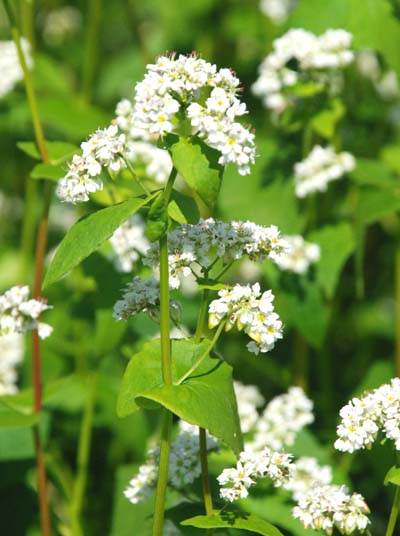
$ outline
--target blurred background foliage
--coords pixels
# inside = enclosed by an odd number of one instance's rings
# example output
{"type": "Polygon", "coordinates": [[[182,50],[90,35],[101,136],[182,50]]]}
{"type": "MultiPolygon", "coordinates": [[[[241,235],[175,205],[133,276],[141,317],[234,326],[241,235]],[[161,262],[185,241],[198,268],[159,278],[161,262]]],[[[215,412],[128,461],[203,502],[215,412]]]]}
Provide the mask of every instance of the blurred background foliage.
{"type": "MultiPolygon", "coordinates": [[[[47,139],[78,144],[95,129],[109,124],[118,100],[133,95],[134,84],[143,77],[146,64],[165,51],[200,52],[206,60],[235,69],[241,80],[250,114],[247,120],[256,128],[258,157],[251,176],[243,178],[231,167],[226,171],[216,215],[224,220],[249,219],[260,224],[277,224],[283,233],[302,234],[322,247],[321,262],[305,276],[282,274],[268,263],[260,269],[243,265],[228,277],[230,281],[260,280],[276,294],[276,307],[286,326],[284,338],[267,357],[250,356],[240,335],[230,333],[221,344],[225,357],[233,364],[237,380],[257,385],[267,400],[297,382],[315,402],[316,421],[311,432],[303,433],[294,447],[296,454],[311,455],[336,466],[338,483],[347,482],[366,497],[373,512],[373,535],[382,534],[392,490],[382,489],[383,477],[394,460],[387,444],[353,456],[335,453],[332,446],[340,407],[352,396],[389,380],[396,372],[396,343],[399,339],[400,277],[399,252],[400,166],[400,94],[397,88],[383,96],[355,64],[346,70],[343,89],[336,101],[318,96],[276,122],[249,90],[262,60],[271,49],[272,41],[291,27],[301,27],[319,33],[329,28],[344,28],[354,34],[354,49],[375,49],[381,70],[400,74],[400,4],[386,0],[299,0],[287,21],[280,26],[261,13],[258,0],[138,0],[39,1],[15,0],[22,30],[35,46],[34,80],[47,139]],[[347,178],[332,185],[327,192],[301,201],[294,196],[293,165],[304,156],[304,129],[311,126],[314,143],[331,143],[356,155],[357,167],[347,178]],[[68,5],[69,17],[62,11],[68,5]]],[[[56,307],[45,318],[54,328],[54,335],[43,343],[43,374],[46,417],[44,424],[51,484],[50,495],[59,527],[66,525],[65,501],[76,464],[76,452],[82,409],[88,396],[95,392],[94,428],[84,515],[84,535],[124,536],[130,534],[145,535],[151,521],[152,501],[136,508],[120,493],[145,455],[148,438],[157,432],[157,417],[151,412],[141,412],[123,420],[116,419],[115,404],[122,373],[131,354],[144,340],[157,334],[157,326],[142,315],[123,325],[111,319],[111,309],[128,277],[115,271],[106,251],[100,250],[48,292],[48,301],[56,307]]],[[[1,157],[0,292],[15,284],[32,283],[34,242],[42,200],[42,184],[29,176],[35,161],[18,149],[17,142],[33,140],[30,115],[22,84],[0,100],[0,151],[1,157]],[[27,192],[36,203],[23,207],[27,192]]],[[[0,429],[0,490],[1,532],[10,536],[38,535],[32,439],[28,428],[0,429]]],[[[255,496],[244,505],[294,535],[309,534],[291,516],[284,496],[274,494],[267,498],[255,496]]],[[[58,244],[70,225],[89,208],[63,206],[54,199],[50,220],[50,250],[58,244]]],[[[198,295],[184,298],[184,324],[192,329],[197,318],[198,295]]],[[[26,341],[26,358],[20,370],[20,388],[31,386],[30,341],[26,341]]],[[[0,38],[11,39],[4,14],[0,10],[0,38]]]]}

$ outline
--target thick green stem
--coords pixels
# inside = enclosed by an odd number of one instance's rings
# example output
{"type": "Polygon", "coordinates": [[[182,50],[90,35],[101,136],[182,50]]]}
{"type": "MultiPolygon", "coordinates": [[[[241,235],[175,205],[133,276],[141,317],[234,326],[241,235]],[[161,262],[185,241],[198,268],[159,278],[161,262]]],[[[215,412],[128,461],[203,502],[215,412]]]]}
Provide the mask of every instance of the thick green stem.
{"type": "Polygon", "coordinates": [[[206,430],[202,428],[199,428],[200,455],[202,478],[203,496],[206,515],[212,515],[213,511],[213,506],[211,490],[208,472],[207,444],[206,430]]]}
{"type": "Polygon", "coordinates": [[[386,531],[385,536],[393,536],[397,521],[400,509],[400,487],[396,486],[396,489],[392,507],[387,527],[386,531]]]}
{"type": "MultiPolygon", "coordinates": [[[[28,67],[21,44],[20,36],[15,17],[8,0],[3,0],[4,5],[10,24],[12,37],[16,46],[19,61],[24,77],[24,82],[32,119],[36,142],[43,162],[48,162],[48,153],[34,89],[31,73],[28,67]]],[[[41,441],[39,423],[33,427],[33,435],[36,457],[38,492],[40,514],[41,532],[42,536],[51,536],[51,527],[47,493],[47,478],[44,460],[44,453],[41,441]]],[[[45,187],[44,202],[36,245],[36,264],[33,297],[37,299],[41,297],[41,287],[43,268],[43,264],[47,241],[48,217],[52,189],[50,183],[45,187]]],[[[40,343],[38,331],[34,330],[32,334],[32,362],[33,370],[34,412],[41,414],[41,366],[40,343]]]]}
{"type": "MultiPolygon", "coordinates": [[[[166,233],[159,241],[160,263],[160,331],[161,353],[162,374],[164,385],[172,385],[171,351],[170,340],[170,308],[169,285],[168,242],[168,237],[166,233]]],[[[164,519],[166,496],[168,481],[170,448],[171,448],[172,413],[163,408],[162,436],[161,435],[159,468],[156,495],[153,528],[153,536],[162,536],[164,523],[164,519]]],[[[164,198],[167,206],[168,205],[177,173],[176,169],[173,168],[164,192],[164,198]]]]}
{"type": "Polygon", "coordinates": [[[153,536],[162,536],[163,532],[166,495],[168,481],[169,461],[171,441],[172,419],[172,413],[165,409],[163,409],[162,432],[160,446],[159,471],[158,476],[155,505],[153,529],[153,536]]]}
{"type": "Polygon", "coordinates": [[[396,344],[395,361],[396,375],[400,377],[400,246],[396,250],[395,267],[395,284],[396,306],[396,344]]]}
{"type": "Polygon", "coordinates": [[[94,411],[96,399],[97,375],[93,374],[88,378],[87,395],[84,411],[81,424],[79,439],[77,461],[77,474],[74,484],[71,511],[71,522],[74,536],[83,536],[80,519],[84,501],[84,496],[87,482],[91,443],[94,411]]]}
{"type": "Polygon", "coordinates": [[[100,36],[100,27],[102,7],[102,0],[89,0],[86,27],[86,32],[84,50],[84,57],[82,79],[82,95],[85,102],[87,103],[91,102],[93,85],[97,65],[100,36]]]}
{"type": "MultiPolygon", "coordinates": [[[[201,473],[204,505],[206,514],[211,515],[213,511],[213,506],[209,475],[208,466],[207,447],[206,430],[200,427],[199,428],[199,441],[200,451],[201,473]]],[[[195,342],[199,343],[207,325],[208,302],[209,294],[209,290],[204,288],[200,308],[195,338],[195,342]]],[[[204,277],[207,283],[208,276],[208,272],[204,272],[204,277]]],[[[210,535],[212,533],[209,532],[206,534],[210,535]]]]}

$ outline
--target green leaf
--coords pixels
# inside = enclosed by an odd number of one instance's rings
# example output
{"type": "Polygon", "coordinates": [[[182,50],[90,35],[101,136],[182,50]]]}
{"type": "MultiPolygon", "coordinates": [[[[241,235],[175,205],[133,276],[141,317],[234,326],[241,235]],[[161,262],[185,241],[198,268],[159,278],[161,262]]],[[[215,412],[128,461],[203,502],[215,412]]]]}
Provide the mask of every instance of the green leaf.
{"type": "MultiPolygon", "coordinates": [[[[142,350],[132,357],[124,375],[117,405],[117,416],[124,417],[139,409],[140,405],[148,408],[149,400],[154,408],[154,402],[165,407],[187,422],[206,428],[213,435],[224,441],[237,453],[242,451],[241,433],[232,381],[232,369],[227,363],[208,357],[201,364],[192,375],[180,385],[163,385],[161,371],[160,340],[152,340],[144,345],[142,350]]],[[[173,381],[177,381],[209,347],[210,341],[204,340],[198,344],[189,339],[172,340],[172,367],[173,381]]]]}
{"type": "Polygon", "coordinates": [[[171,147],[172,160],[180,175],[184,178],[187,183],[200,197],[206,204],[210,208],[214,207],[220,190],[222,179],[223,167],[218,164],[219,155],[216,150],[211,149],[202,142],[196,139],[190,140],[182,138],[171,147]]]}
{"type": "Polygon", "coordinates": [[[341,271],[346,261],[355,248],[355,244],[352,227],[347,223],[340,223],[336,225],[326,226],[312,233],[308,238],[312,242],[316,242],[321,247],[321,257],[316,266],[316,279],[321,288],[324,290],[328,298],[333,298],[341,271]]]}
{"type": "Polygon", "coordinates": [[[0,428],[20,428],[31,427],[39,421],[39,415],[37,414],[20,412],[6,404],[0,399],[0,428]]]}
{"type": "Polygon", "coordinates": [[[400,209],[400,189],[398,185],[396,187],[380,190],[373,188],[364,188],[359,193],[359,197],[355,213],[356,224],[363,226],[374,223],[387,216],[392,214],[400,209]]]}
{"type": "Polygon", "coordinates": [[[357,163],[356,167],[349,175],[353,182],[363,186],[374,186],[384,188],[392,186],[392,187],[398,184],[398,178],[392,173],[390,171],[382,161],[363,158],[357,158],[357,163]]]}
{"type": "MultiPolygon", "coordinates": [[[[48,153],[49,158],[48,163],[54,165],[60,164],[68,159],[73,155],[79,151],[78,147],[72,144],[64,142],[54,141],[46,141],[46,146],[48,153]]],[[[38,149],[36,144],[33,142],[18,142],[17,145],[21,150],[33,158],[41,161],[41,156],[38,149]]]]}
{"type": "Polygon", "coordinates": [[[298,3],[297,7],[288,21],[291,27],[302,28],[318,34],[330,28],[341,28],[353,33],[353,45],[355,49],[374,49],[382,53],[387,62],[400,74],[400,56],[398,52],[398,44],[400,40],[400,24],[393,14],[392,6],[390,0],[331,0],[323,2],[319,0],[307,0],[298,3]]]}
{"type": "Polygon", "coordinates": [[[302,295],[286,292],[277,293],[276,300],[276,307],[280,316],[285,324],[294,326],[313,347],[320,349],[324,342],[325,336],[328,326],[330,310],[323,301],[320,290],[315,284],[306,284],[302,295]]]}
{"type": "Polygon", "coordinates": [[[218,528],[242,529],[265,536],[282,536],[282,534],[277,528],[261,518],[257,516],[240,512],[231,512],[225,511],[218,514],[214,514],[209,516],[197,516],[181,522],[181,525],[207,529],[218,528]]]}
{"type": "Polygon", "coordinates": [[[171,218],[175,221],[179,223],[186,224],[186,223],[195,224],[199,221],[200,215],[198,207],[196,203],[193,198],[173,189],[172,193],[171,198],[172,199],[168,207],[168,213],[171,218]]]}
{"type": "Polygon", "coordinates": [[[92,253],[104,242],[109,238],[115,230],[130,216],[148,203],[152,196],[144,199],[140,198],[132,198],[116,205],[111,206],[98,211],[83,218],[74,224],[69,230],[59,246],[53,259],[49,267],[42,288],[46,288],[58,280],[92,253]]]}
{"type": "Polygon", "coordinates": [[[145,233],[148,239],[152,242],[160,239],[167,232],[168,226],[168,211],[164,197],[163,193],[159,192],[156,197],[152,203],[147,216],[146,221],[146,229],[145,233]]]}
{"type": "Polygon", "coordinates": [[[324,109],[314,116],[311,121],[312,126],[316,133],[330,140],[333,138],[337,124],[341,119],[345,113],[345,109],[341,100],[339,99],[331,99],[328,104],[328,107],[324,109]]]}
{"type": "Polygon", "coordinates": [[[66,170],[64,165],[54,165],[42,163],[38,163],[40,164],[36,164],[32,170],[30,175],[32,179],[46,179],[51,180],[56,182],[66,174],[66,170]]]}
{"type": "Polygon", "coordinates": [[[389,484],[389,483],[393,484],[397,486],[400,486],[400,467],[392,466],[387,473],[384,480],[384,484],[385,486],[389,484]]]}

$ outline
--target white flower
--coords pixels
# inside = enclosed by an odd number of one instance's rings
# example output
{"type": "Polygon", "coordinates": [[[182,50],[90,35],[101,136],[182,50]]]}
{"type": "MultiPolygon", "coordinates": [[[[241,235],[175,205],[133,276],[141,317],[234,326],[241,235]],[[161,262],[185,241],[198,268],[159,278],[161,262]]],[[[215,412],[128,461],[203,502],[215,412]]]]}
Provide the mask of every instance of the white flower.
{"type": "Polygon", "coordinates": [[[232,502],[247,497],[249,488],[256,484],[258,479],[269,477],[277,488],[286,484],[291,477],[294,467],[291,460],[292,456],[284,452],[274,452],[267,448],[259,452],[255,453],[247,452],[242,452],[235,468],[224,469],[217,479],[221,487],[220,492],[220,496],[225,500],[232,502]]]}
{"type": "Polygon", "coordinates": [[[24,340],[22,334],[16,333],[9,334],[0,336],[0,395],[7,395],[17,393],[17,368],[23,359],[24,349],[24,340]]]}
{"type": "MultiPolygon", "coordinates": [[[[19,60],[16,47],[14,41],[0,41],[0,71],[1,75],[0,82],[0,98],[9,93],[19,81],[23,80],[23,72],[19,60]]],[[[29,42],[25,39],[21,37],[20,42],[27,65],[30,70],[33,66],[33,62],[30,55],[31,51],[29,42]]]]}
{"type": "Polygon", "coordinates": [[[115,264],[118,271],[124,272],[128,272],[132,271],[134,265],[139,259],[141,255],[145,255],[150,246],[149,242],[145,236],[145,223],[139,214],[135,214],[115,230],[110,239],[110,242],[116,255],[115,264]]]}
{"type": "Polygon", "coordinates": [[[259,417],[257,409],[265,403],[265,400],[255,385],[245,385],[240,382],[236,381],[234,383],[234,388],[237,401],[239,417],[242,431],[244,433],[250,432],[254,429],[259,417]]]}
{"type": "Polygon", "coordinates": [[[119,131],[117,125],[112,125],[107,128],[98,130],[89,137],[89,139],[81,144],[82,156],[74,155],[67,174],[59,180],[56,192],[60,200],[74,203],[81,202],[85,202],[89,200],[89,194],[94,192],[103,188],[103,183],[100,177],[103,168],[108,169],[113,173],[118,172],[126,166],[123,158],[125,150],[125,135],[119,131]]]}
{"type": "Polygon", "coordinates": [[[273,50],[264,60],[259,68],[259,77],[252,87],[254,94],[262,98],[264,105],[278,114],[284,111],[287,106],[296,99],[290,92],[290,88],[300,81],[315,81],[333,91],[335,80],[333,71],[346,66],[354,60],[354,53],[350,50],[352,35],[343,30],[328,30],[318,37],[310,32],[300,29],[291,29],[284,35],[273,42],[273,50]],[[289,62],[295,60],[297,65],[297,70],[289,66],[289,62]]]}
{"type": "Polygon", "coordinates": [[[52,331],[51,326],[38,321],[40,314],[51,307],[41,300],[29,299],[29,286],[14,286],[0,296],[0,336],[11,334],[21,334],[29,331],[38,329],[39,337],[44,338],[50,335],[52,331]]]}
{"type": "Polygon", "coordinates": [[[305,273],[311,264],[316,263],[320,258],[320,248],[318,244],[306,242],[302,236],[298,235],[292,236],[284,236],[283,238],[289,246],[288,250],[277,258],[275,262],[279,267],[280,269],[293,272],[299,274],[305,273]]]}
{"type": "Polygon", "coordinates": [[[385,384],[376,389],[366,393],[360,398],[354,398],[340,410],[341,422],[337,428],[337,432],[338,438],[335,443],[335,448],[342,451],[349,452],[353,452],[360,449],[368,448],[372,445],[380,431],[389,439],[394,441],[396,450],[400,450],[400,378],[393,378],[390,384],[385,384]]]}
{"type": "Polygon", "coordinates": [[[278,450],[284,447],[293,445],[297,435],[303,428],[314,421],[313,408],[313,402],[308,398],[300,387],[290,387],[288,392],[273,398],[268,404],[256,423],[256,432],[253,442],[248,445],[252,450],[257,451],[266,446],[278,450]]]}
{"type": "Polygon", "coordinates": [[[291,491],[294,501],[298,501],[313,487],[326,485],[332,483],[332,469],[329,465],[324,466],[320,466],[315,458],[311,457],[302,457],[294,462],[294,470],[290,479],[284,486],[286,490],[291,491]]]}
{"type": "MultiPolygon", "coordinates": [[[[268,258],[276,262],[287,250],[289,246],[280,236],[279,229],[275,226],[263,227],[251,222],[232,221],[228,223],[210,218],[193,225],[189,224],[180,225],[168,235],[170,284],[174,288],[179,288],[182,276],[187,277],[196,274],[196,268],[207,269],[220,258],[224,264],[228,264],[245,256],[254,261],[262,262],[268,258]]],[[[159,264],[159,253],[157,244],[153,244],[150,248],[145,259],[144,263],[157,269],[159,264]]]]}
{"type": "MultiPolygon", "coordinates": [[[[201,475],[200,452],[200,448],[198,428],[183,421],[180,421],[178,434],[171,444],[171,450],[169,462],[169,485],[177,489],[181,489],[193,483],[201,475]]],[[[158,462],[159,460],[159,449],[151,449],[148,454],[148,459],[145,464],[140,466],[138,474],[130,481],[129,486],[124,490],[124,494],[133,504],[143,501],[152,491],[156,483],[158,462]]],[[[211,451],[218,448],[218,442],[212,435],[206,434],[207,450],[211,451]]]]}
{"type": "Polygon", "coordinates": [[[364,532],[370,522],[367,516],[370,511],[365,501],[361,495],[356,493],[350,494],[345,486],[315,484],[315,485],[298,498],[298,504],[292,511],[294,517],[300,520],[306,529],[309,527],[316,530],[322,530],[330,535],[335,527],[340,533],[348,535],[356,531],[364,532]]]}
{"type": "Polygon", "coordinates": [[[281,24],[285,22],[291,10],[295,4],[295,0],[260,0],[260,8],[262,12],[274,22],[278,24],[281,24]]]}
{"type": "Polygon", "coordinates": [[[71,37],[78,32],[82,24],[82,14],[75,6],[64,6],[59,8],[49,11],[44,21],[43,36],[48,43],[57,45],[62,43],[66,39],[71,37]]]}
{"type": "Polygon", "coordinates": [[[259,352],[264,353],[273,349],[275,342],[282,337],[282,323],[276,313],[274,313],[273,301],[274,297],[270,290],[261,294],[260,287],[258,283],[251,286],[234,285],[233,289],[223,289],[218,292],[219,299],[213,300],[209,306],[209,327],[212,329],[222,321],[226,322],[226,330],[231,329],[235,324],[239,330],[243,330],[252,340],[247,346],[249,351],[258,354],[259,352]]]}
{"type": "Polygon", "coordinates": [[[343,175],[353,170],[355,166],[355,159],[350,153],[346,152],[336,153],[332,147],[323,148],[317,144],[302,162],[295,164],[295,187],[297,197],[302,198],[314,192],[322,192],[327,190],[328,183],[334,180],[340,179],[343,175]]]}
{"type": "Polygon", "coordinates": [[[136,84],[133,107],[128,101],[122,101],[117,110],[117,122],[125,130],[129,130],[132,138],[151,140],[158,136],[178,131],[182,117],[187,117],[192,128],[192,133],[202,138],[208,145],[221,153],[220,164],[225,165],[231,162],[237,165],[240,174],[248,174],[255,157],[254,134],[237,122],[236,118],[246,113],[246,106],[236,96],[239,84],[237,77],[228,69],[220,69],[193,54],[189,56],[180,55],[160,56],[156,63],[148,65],[144,79],[136,84]],[[209,97],[204,101],[200,98],[209,91],[209,97]]]}
{"type": "MultiPolygon", "coordinates": [[[[160,292],[159,283],[155,278],[151,277],[143,279],[136,275],[124,291],[123,298],[115,303],[114,308],[113,317],[117,320],[126,320],[131,316],[145,311],[153,320],[159,320],[160,292]]],[[[170,314],[173,319],[178,319],[180,311],[179,304],[175,301],[171,299],[170,304],[170,314]]]]}

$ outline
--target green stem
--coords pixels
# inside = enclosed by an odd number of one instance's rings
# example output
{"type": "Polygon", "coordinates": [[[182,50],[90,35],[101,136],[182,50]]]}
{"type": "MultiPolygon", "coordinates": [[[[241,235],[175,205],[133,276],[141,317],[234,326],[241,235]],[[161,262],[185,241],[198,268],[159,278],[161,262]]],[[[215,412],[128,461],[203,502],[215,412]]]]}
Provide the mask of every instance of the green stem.
{"type": "Polygon", "coordinates": [[[159,469],[155,504],[153,530],[153,536],[162,536],[163,532],[165,506],[169,467],[169,461],[171,442],[172,418],[172,413],[166,409],[162,409],[162,432],[160,446],[159,469]]]}
{"type": "MultiPolygon", "coordinates": [[[[200,452],[201,474],[204,504],[206,515],[211,515],[213,511],[213,506],[208,467],[207,444],[206,433],[205,429],[199,427],[199,442],[200,452]]],[[[195,337],[195,342],[199,343],[207,325],[208,302],[209,294],[209,289],[204,289],[203,291],[197,326],[195,337]]],[[[207,283],[208,280],[208,271],[204,271],[204,278],[207,283]]],[[[212,532],[208,531],[206,535],[210,536],[212,532]]]]}
{"type": "Polygon", "coordinates": [[[396,251],[395,264],[395,285],[396,307],[396,348],[395,359],[396,375],[400,377],[400,247],[398,247],[396,251]]]}
{"type": "Polygon", "coordinates": [[[71,518],[73,533],[74,536],[83,536],[83,532],[81,527],[80,518],[83,506],[85,492],[87,481],[90,453],[92,433],[93,420],[96,398],[97,378],[97,374],[92,374],[88,379],[87,394],[84,411],[81,424],[79,439],[77,461],[77,474],[74,484],[71,511],[71,518]]]}
{"type": "Polygon", "coordinates": [[[226,265],[218,274],[215,278],[217,280],[219,280],[232,266],[234,262],[235,261],[232,261],[226,265]]]}
{"type": "Polygon", "coordinates": [[[136,173],[132,165],[126,157],[122,155],[122,157],[124,161],[132,175],[134,179],[137,183],[147,195],[151,194],[150,190],[141,182],[136,173]]]}
{"type": "Polygon", "coordinates": [[[207,515],[212,515],[213,511],[213,506],[211,490],[208,472],[207,444],[206,430],[202,428],[199,428],[200,454],[201,470],[202,478],[203,496],[206,514],[207,515]]]}
{"type": "Polygon", "coordinates": [[[21,32],[24,37],[29,40],[32,49],[34,49],[35,45],[34,20],[34,0],[20,0],[19,4],[21,17],[21,32]]]}
{"type": "Polygon", "coordinates": [[[178,381],[173,384],[180,385],[199,367],[202,362],[209,354],[214,347],[218,340],[227,322],[221,322],[218,327],[210,344],[206,351],[200,356],[192,366],[178,381]]]}
{"type": "Polygon", "coordinates": [[[82,81],[82,95],[85,102],[90,103],[92,96],[92,91],[94,78],[97,65],[98,53],[100,37],[100,26],[102,6],[102,0],[89,0],[88,7],[86,30],[84,53],[82,81]]]}
{"type": "MultiPolygon", "coordinates": [[[[172,385],[171,351],[170,342],[170,308],[169,285],[168,242],[168,237],[166,233],[159,241],[160,261],[160,334],[162,374],[164,385],[172,385]]],[[[161,440],[160,447],[160,456],[153,526],[153,536],[162,536],[164,523],[164,519],[166,496],[168,482],[170,447],[171,449],[172,413],[163,408],[163,419],[161,440]]],[[[168,205],[175,179],[178,171],[173,167],[164,192],[164,198],[167,206],[168,205]]]]}
{"type": "Polygon", "coordinates": [[[392,507],[387,527],[386,531],[385,536],[391,536],[393,535],[400,509],[400,487],[396,486],[396,489],[392,507]]]}

